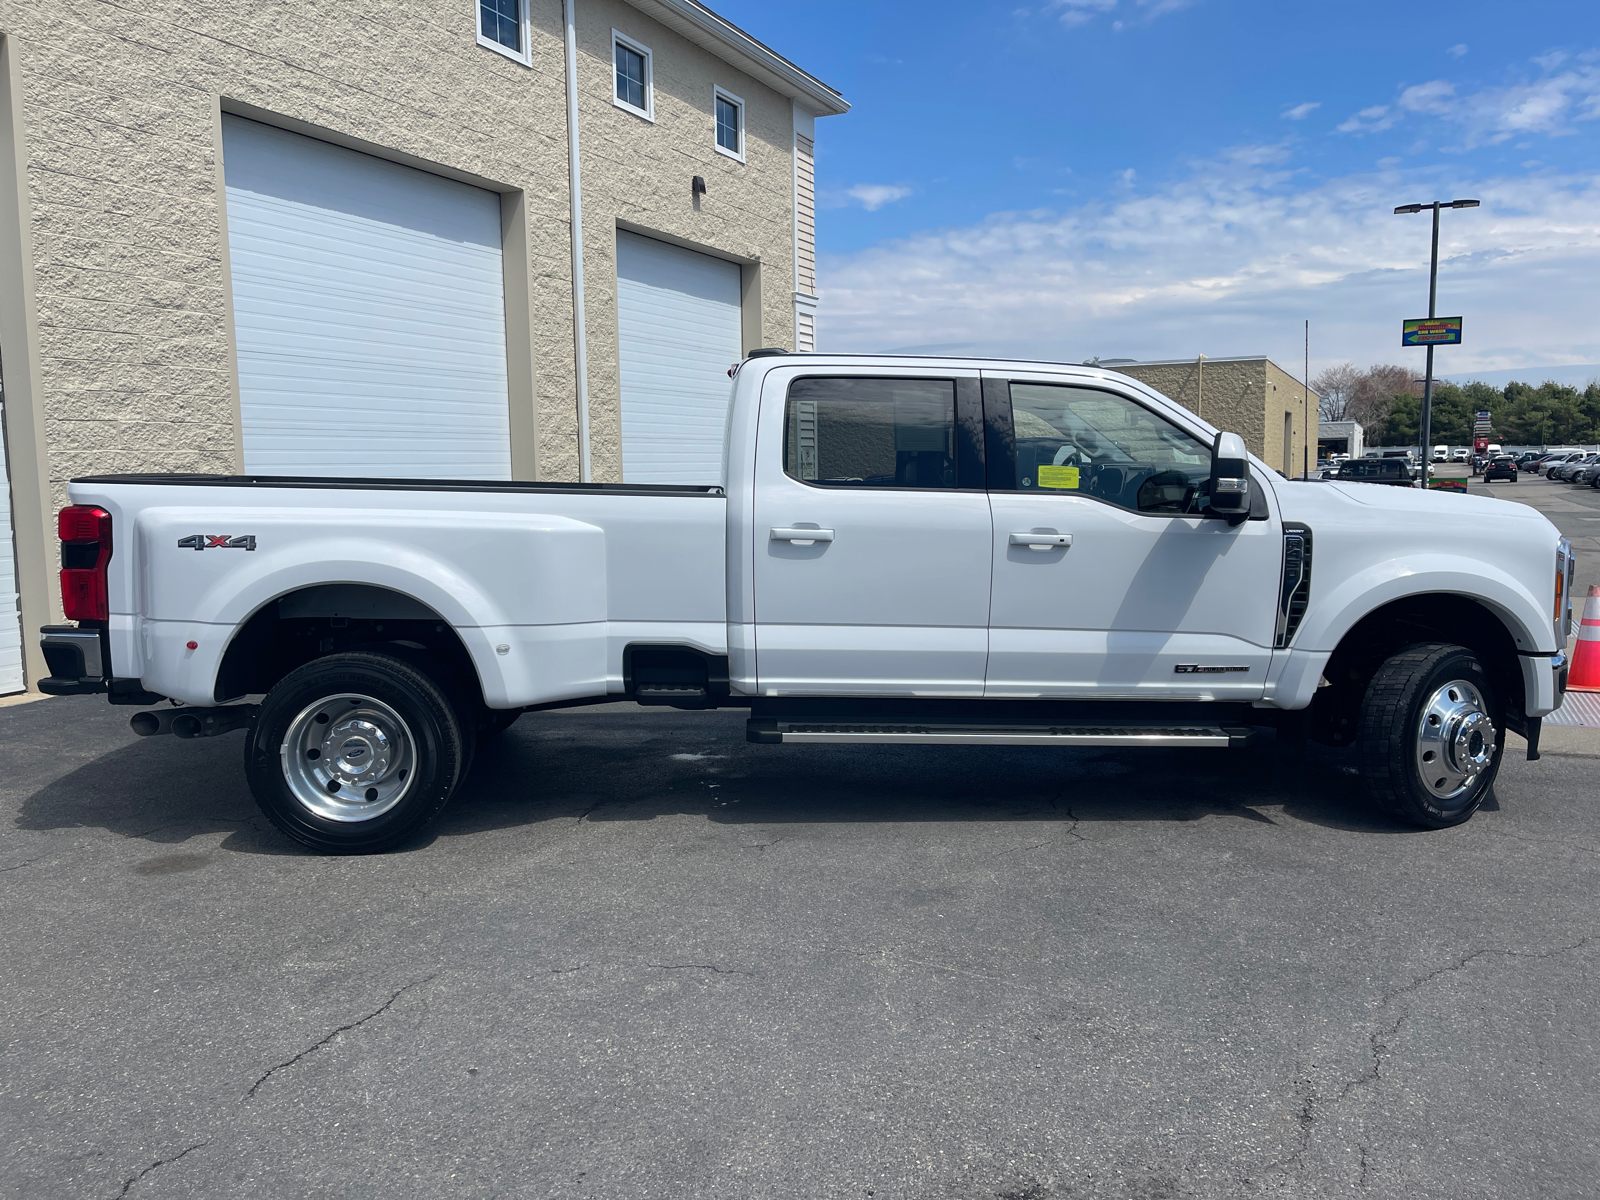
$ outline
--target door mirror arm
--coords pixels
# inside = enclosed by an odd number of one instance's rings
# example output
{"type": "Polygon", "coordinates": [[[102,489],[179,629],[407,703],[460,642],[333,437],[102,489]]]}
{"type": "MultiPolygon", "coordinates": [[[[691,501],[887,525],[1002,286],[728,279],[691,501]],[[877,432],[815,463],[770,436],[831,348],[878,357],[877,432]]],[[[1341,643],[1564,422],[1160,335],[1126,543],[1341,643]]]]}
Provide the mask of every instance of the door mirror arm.
{"type": "Polygon", "coordinates": [[[1251,504],[1248,453],[1243,440],[1238,434],[1219,431],[1214,442],[1210,474],[1207,485],[1207,493],[1212,511],[1228,520],[1231,526],[1248,520],[1251,504]]]}

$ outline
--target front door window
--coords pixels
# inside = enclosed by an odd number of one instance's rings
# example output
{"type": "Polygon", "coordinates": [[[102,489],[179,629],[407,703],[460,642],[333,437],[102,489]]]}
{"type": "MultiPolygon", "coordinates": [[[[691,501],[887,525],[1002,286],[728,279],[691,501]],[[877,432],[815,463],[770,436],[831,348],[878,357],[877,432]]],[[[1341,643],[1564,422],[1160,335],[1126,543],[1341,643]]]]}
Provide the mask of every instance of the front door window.
{"type": "Polygon", "coordinates": [[[1135,512],[1198,516],[1205,506],[1203,491],[1210,467],[1210,451],[1195,438],[1124,397],[1098,389],[1045,384],[1013,383],[1010,389],[1016,453],[1016,487],[1023,491],[1059,492],[1075,491],[1135,512]]]}

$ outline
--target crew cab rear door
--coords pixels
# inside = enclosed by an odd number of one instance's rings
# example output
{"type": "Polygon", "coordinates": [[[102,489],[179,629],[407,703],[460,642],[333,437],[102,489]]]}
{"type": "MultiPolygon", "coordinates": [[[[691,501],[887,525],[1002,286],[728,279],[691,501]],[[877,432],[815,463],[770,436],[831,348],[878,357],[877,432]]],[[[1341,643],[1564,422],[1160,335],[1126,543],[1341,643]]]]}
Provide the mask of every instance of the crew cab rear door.
{"type": "Polygon", "coordinates": [[[1273,647],[1282,550],[1279,523],[1260,494],[1254,518],[1231,526],[1223,517],[1197,515],[1197,489],[1210,473],[1210,447],[1139,398],[1096,379],[984,373],[987,468],[993,520],[993,577],[986,696],[1252,700],[1262,696],[1273,647]]]}
{"type": "Polygon", "coordinates": [[[982,696],[987,649],[991,527],[983,464],[981,404],[977,371],[863,367],[847,375],[787,366],[770,372],[763,383],[756,440],[751,538],[756,666],[761,695],[982,696]]]}

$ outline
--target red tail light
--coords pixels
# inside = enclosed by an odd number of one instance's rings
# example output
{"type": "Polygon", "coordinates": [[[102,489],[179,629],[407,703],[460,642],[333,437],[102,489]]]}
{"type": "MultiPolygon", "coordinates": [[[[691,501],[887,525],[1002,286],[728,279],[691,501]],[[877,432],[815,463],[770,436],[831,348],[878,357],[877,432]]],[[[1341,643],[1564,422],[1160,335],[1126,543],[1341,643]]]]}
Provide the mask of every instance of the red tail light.
{"type": "Polygon", "coordinates": [[[99,507],[75,505],[62,509],[58,517],[62,564],[60,576],[64,613],[68,620],[107,620],[109,616],[107,569],[112,550],[112,517],[99,507]]]}

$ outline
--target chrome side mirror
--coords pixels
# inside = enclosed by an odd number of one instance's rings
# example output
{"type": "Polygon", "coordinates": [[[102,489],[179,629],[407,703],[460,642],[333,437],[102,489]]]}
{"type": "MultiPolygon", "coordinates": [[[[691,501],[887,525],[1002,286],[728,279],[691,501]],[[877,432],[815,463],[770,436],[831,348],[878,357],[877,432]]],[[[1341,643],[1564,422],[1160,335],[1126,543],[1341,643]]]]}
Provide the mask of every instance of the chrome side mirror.
{"type": "Polygon", "coordinates": [[[1243,438],[1234,433],[1219,432],[1214,443],[1208,489],[1211,510],[1235,522],[1248,518],[1251,500],[1247,450],[1243,438]]]}

